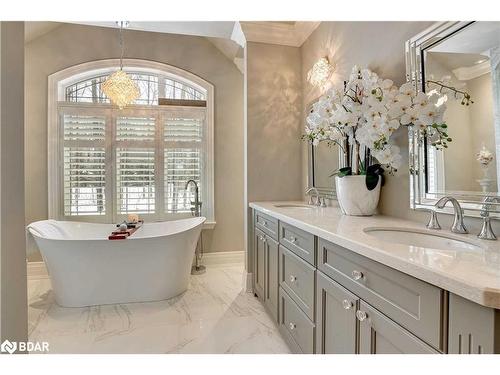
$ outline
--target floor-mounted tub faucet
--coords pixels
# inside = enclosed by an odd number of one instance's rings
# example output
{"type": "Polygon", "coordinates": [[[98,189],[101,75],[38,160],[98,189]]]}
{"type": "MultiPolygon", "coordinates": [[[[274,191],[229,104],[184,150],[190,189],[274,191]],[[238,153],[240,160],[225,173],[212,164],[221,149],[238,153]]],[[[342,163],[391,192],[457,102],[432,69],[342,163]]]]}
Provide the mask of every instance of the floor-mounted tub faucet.
{"type": "MultiPolygon", "coordinates": [[[[203,244],[203,231],[201,231],[199,239],[196,247],[195,254],[195,264],[192,268],[191,274],[197,275],[198,274],[202,274],[206,271],[206,267],[200,264],[203,256],[204,251],[203,244]]],[[[199,188],[197,182],[192,179],[186,182],[185,189],[186,190],[188,189],[190,184],[193,184],[195,188],[195,200],[191,202],[191,210],[193,215],[197,217],[201,215],[201,209],[202,203],[199,199],[199,188]]]]}
{"type": "Polygon", "coordinates": [[[200,202],[199,197],[199,190],[198,185],[196,181],[191,179],[186,182],[185,189],[186,190],[188,189],[190,184],[193,184],[195,187],[195,200],[191,202],[191,210],[195,217],[201,216],[201,210],[202,202],[200,202]]]}

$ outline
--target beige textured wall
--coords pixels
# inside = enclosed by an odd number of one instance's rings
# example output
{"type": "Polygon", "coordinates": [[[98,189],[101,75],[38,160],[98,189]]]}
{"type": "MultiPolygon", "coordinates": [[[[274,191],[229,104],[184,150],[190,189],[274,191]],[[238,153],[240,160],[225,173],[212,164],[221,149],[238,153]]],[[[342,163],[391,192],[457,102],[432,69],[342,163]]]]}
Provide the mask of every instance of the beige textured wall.
{"type": "MultiPolygon", "coordinates": [[[[253,201],[278,200],[300,200],[303,196],[301,180],[301,157],[302,107],[301,57],[300,48],[249,42],[246,48],[246,98],[247,104],[246,143],[247,167],[246,190],[246,204],[253,201]]],[[[251,263],[253,243],[250,210],[247,209],[247,254],[246,271],[253,272],[251,263]]]]}
{"type": "MultiPolygon", "coordinates": [[[[318,58],[327,55],[336,65],[336,70],[332,78],[334,84],[339,85],[347,78],[351,68],[355,64],[366,66],[375,71],[382,77],[391,79],[399,85],[405,82],[405,68],[404,45],[405,41],[431,25],[433,22],[322,22],[301,47],[302,57],[303,108],[320,94],[309,85],[306,80],[307,72],[318,58]]],[[[406,131],[402,129],[396,133],[396,139],[401,149],[403,156],[403,167],[398,172],[396,176],[389,176],[382,190],[381,200],[379,208],[382,213],[399,217],[417,220],[423,223],[427,220],[427,213],[414,211],[409,208],[409,183],[407,162],[408,152],[408,143],[406,131]]],[[[474,234],[480,226],[480,221],[476,219],[466,218],[469,228],[474,234]]],[[[306,186],[307,166],[305,148],[303,146],[303,186],[306,186]]],[[[442,225],[449,225],[452,219],[451,215],[441,215],[440,220],[442,225]]],[[[495,221],[496,231],[500,231],[500,224],[495,221]]]]}
{"type": "Polygon", "coordinates": [[[1,62],[0,95],[1,99],[0,156],[1,165],[0,186],[0,286],[0,343],[5,339],[13,341],[27,341],[27,297],[25,251],[24,212],[24,112],[24,72],[23,68],[24,54],[24,22],[0,22],[1,31],[0,50],[1,62]]]}
{"type": "Polygon", "coordinates": [[[251,201],[300,199],[303,195],[301,187],[301,143],[300,136],[302,131],[301,114],[301,59],[300,48],[249,42],[247,46],[247,160],[248,174],[247,178],[248,200],[251,201]]]}
{"type": "MultiPolygon", "coordinates": [[[[304,107],[322,93],[313,88],[306,80],[307,72],[320,57],[327,56],[335,64],[336,69],[332,77],[332,84],[338,87],[342,87],[343,81],[347,79],[353,65],[365,66],[375,71],[382,77],[391,79],[397,84],[405,83],[405,69],[404,42],[433,23],[429,22],[322,22],[301,47],[302,53],[303,103],[304,107]]],[[[413,216],[413,212],[409,210],[409,192],[407,160],[407,138],[403,128],[397,135],[398,142],[402,148],[405,163],[396,176],[388,178],[382,191],[381,202],[379,208],[382,213],[403,217],[413,216]]],[[[303,156],[304,177],[307,170],[306,156],[303,156]]],[[[307,183],[305,176],[302,184],[307,183]]]]}
{"type": "MultiPolygon", "coordinates": [[[[191,72],[212,83],[215,87],[215,216],[217,224],[213,231],[205,231],[205,251],[243,251],[243,213],[243,74],[216,47],[205,38],[188,36],[144,32],[125,30],[124,34],[126,50],[125,57],[151,60],[173,65],[191,72]]],[[[54,30],[26,44],[26,186],[26,223],[47,218],[47,76],[70,66],[93,60],[115,58],[119,56],[118,35],[115,29],[64,24],[54,30]]],[[[29,260],[38,260],[39,256],[32,256],[29,260]]]]}

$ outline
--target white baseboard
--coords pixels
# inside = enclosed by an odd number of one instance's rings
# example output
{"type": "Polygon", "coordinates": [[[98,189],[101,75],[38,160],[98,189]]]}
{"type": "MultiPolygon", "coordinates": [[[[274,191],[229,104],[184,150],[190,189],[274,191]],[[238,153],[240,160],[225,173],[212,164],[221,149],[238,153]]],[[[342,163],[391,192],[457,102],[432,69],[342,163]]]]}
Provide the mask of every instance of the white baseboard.
{"type": "Polygon", "coordinates": [[[231,251],[229,252],[222,252],[204,253],[202,258],[201,263],[205,265],[225,264],[232,263],[243,263],[245,258],[244,251],[231,251]]]}
{"type": "MultiPolygon", "coordinates": [[[[205,265],[213,265],[235,263],[244,263],[244,251],[233,251],[231,252],[226,252],[204,253],[201,263],[205,265]]],[[[47,270],[43,261],[37,262],[27,262],[27,273],[28,279],[33,279],[48,278],[48,274],[47,270]]],[[[250,284],[248,284],[248,281],[245,281],[246,285],[251,285],[251,273],[250,275],[250,284]]],[[[247,276],[248,279],[248,273],[247,276]]]]}
{"type": "Polygon", "coordinates": [[[28,262],[27,265],[27,274],[28,280],[33,279],[37,279],[48,278],[48,273],[44,262],[43,261],[39,261],[37,262],[28,262]]]}

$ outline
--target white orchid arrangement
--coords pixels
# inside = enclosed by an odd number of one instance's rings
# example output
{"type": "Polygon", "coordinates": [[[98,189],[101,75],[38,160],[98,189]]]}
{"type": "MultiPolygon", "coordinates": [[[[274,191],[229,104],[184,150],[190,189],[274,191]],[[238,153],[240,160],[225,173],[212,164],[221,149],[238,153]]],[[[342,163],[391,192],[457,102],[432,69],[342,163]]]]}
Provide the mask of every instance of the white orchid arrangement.
{"type": "Polygon", "coordinates": [[[447,133],[447,126],[443,121],[443,114],[447,106],[441,101],[438,106],[440,95],[436,93],[429,95],[423,92],[417,93],[412,83],[406,83],[399,87],[395,86],[392,80],[380,78],[377,74],[368,69],[362,69],[355,65],[342,91],[334,88],[330,89],[315,103],[306,120],[305,139],[316,145],[323,141],[339,145],[346,155],[352,150],[350,162],[353,174],[363,173],[368,167],[362,160],[368,160],[367,155],[371,155],[392,174],[400,167],[402,160],[399,147],[391,140],[393,133],[402,126],[411,126],[426,135],[430,144],[438,148],[446,148],[451,139],[447,133]]]}

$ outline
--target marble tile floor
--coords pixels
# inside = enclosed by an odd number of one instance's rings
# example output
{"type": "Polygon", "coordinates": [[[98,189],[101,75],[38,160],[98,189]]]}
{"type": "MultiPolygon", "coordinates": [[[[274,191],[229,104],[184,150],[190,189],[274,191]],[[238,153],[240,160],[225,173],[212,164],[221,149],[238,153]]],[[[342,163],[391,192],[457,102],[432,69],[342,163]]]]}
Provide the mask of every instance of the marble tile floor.
{"type": "Polygon", "coordinates": [[[55,302],[49,279],[43,278],[28,280],[29,330],[29,341],[47,341],[50,346],[50,353],[107,353],[111,354],[132,353],[181,353],[204,354],[239,353],[290,353],[289,348],[280,335],[275,324],[265,311],[261,303],[250,293],[245,292],[242,288],[243,264],[208,265],[206,274],[192,276],[188,291],[182,295],[167,301],[109,305],[80,308],[65,308],[58,306],[55,302]]]}

